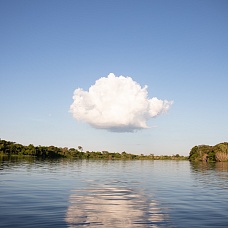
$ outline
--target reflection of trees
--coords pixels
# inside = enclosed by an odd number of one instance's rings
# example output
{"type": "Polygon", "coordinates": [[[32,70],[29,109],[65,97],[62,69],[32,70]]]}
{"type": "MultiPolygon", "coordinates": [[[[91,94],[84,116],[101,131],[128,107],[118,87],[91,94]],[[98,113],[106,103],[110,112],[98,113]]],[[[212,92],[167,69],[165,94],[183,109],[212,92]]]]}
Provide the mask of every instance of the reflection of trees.
{"type": "Polygon", "coordinates": [[[226,172],[228,172],[228,162],[217,162],[215,165],[217,171],[226,172]]]}
{"type": "Polygon", "coordinates": [[[215,164],[217,163],[213,162],[212,163],[206,162],[191,162],[190,165],[191,163],[191,168],[193,172],[203,172],[209,170],[213,170],[215,168],[215,164]]]}
{"type": "Polygon", "coordinates": [[[92,186],[91,188],[79,191],[76,191],[71,195],[69,200],[70,204],[67,211],[66,216],[66,221],[70,227],[87,226],[97,227],[97,226],[101,225],[106,228],[111,227],[113,228],[118,227],[124,227],[128,228],[133,227],[164,227],[165,223],[167,228],[167,221],[166,216],[161,210],[158,206],[158,203],[154,200],[150,201],[144,196],[146,195],[136,193],[131,190],[124,187],[119,187],[107,186],[92,186]]]}
{"type": "Polygon", "coordinates": [[[28,171],[35,170],[36,170],[36,172],[44,173],[48,171],[50,173],[54,173],[61,172],[61,175],[64,174],[63,170],[72,169],[80,170],[83,162],[83,160],[79,160],[63,159],[62,158],[56,159],[43,159],[34,157],[26,156],[28,157],[8,156],[0,156],[0,171],[3,170],[14,170],[23,168],[24,169],[28,171]],[[62,168],[61,171],[55,168],[59,166],[63,167],[62,168]]]}
{"type": "Polygon", "coordinates": [[[16,168],[24,164],[33,164],[35,159],[34,157],[25,157],[22,159],[17,156],[0,156],[0,170],[8,169],[12,169],[16,167],[16,168]]]}
{"type": "Polygon", "coordinates": [[[228,162],[210,162],[212,163],[208,162],[191,162],[191,167],[194,172],[200,172],[208,170],[213,170],[219,172],[228,172],[228,162]]]}
{"type": "Polygon", "coordinates": [[[211,185],[224,188],[222,189],[228,189],[228,162],[215,162],[211,163],[205,162],[191,162],[191,168],[194,179],[195,178],[201,183],[205,184],[206,185],[211,185]]]}

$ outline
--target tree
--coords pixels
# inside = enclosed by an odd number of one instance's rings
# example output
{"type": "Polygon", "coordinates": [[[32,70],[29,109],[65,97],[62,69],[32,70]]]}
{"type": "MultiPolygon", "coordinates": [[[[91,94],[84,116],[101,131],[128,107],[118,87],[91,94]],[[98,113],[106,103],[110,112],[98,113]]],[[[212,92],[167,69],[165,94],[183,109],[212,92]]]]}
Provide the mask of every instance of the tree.
{"type": "Polygon", "coordinates": [[[78,146],[79,151],[82,152],[83,151],[83,147],[82,146],[78,146]]]}

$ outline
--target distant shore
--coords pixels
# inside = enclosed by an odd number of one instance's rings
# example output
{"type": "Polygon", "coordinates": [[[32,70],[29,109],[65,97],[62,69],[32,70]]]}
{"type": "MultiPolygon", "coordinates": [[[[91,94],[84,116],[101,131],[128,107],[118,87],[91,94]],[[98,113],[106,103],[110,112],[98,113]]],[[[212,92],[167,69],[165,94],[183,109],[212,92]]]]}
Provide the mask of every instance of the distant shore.
{"type": "Polygon", "coordinates": [[[27,146],[13,142],[4,140],[0,140],[0,156],[17,156],[21,157],[28,156],[40,158],[62,158],[85,159],[93,159],[116,160],[188,160],[188,157],[179,155],[180,154],[172,155],[163,155],[157,156],[153,154],[147,155],[142,154],[138,155],[128,153],[124,151],[120,153],[119,152],[97,151],[85,151],[85,153],[80,145],[77,149],[64,147],[64,148],[52,146],[35,146],[31,144],[27,146]]]}

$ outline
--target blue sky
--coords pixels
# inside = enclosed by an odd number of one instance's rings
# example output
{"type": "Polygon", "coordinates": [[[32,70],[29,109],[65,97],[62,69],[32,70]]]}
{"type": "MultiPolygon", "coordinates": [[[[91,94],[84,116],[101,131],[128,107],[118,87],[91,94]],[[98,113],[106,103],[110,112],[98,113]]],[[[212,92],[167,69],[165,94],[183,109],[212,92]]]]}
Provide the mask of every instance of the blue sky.
{"type": "Polygon", "coordinates": [[[191,148],[196,145],[203,144],[213,145],[221,142],[228,141],[228,73],[228,2],[224,0],[176,1],[156,1],[151,0],[135,1],[107,1],[67,0],[31,1],[1,0],[0,5],[0,99],[0,138],[13,141],[26,145],[31,143],[35,145],[53,145],[63,147],[72,147],[83,146],[84,150],[119,152],[124,151],[137,154],[175,154],[188,155],[191,148]],[[163,100],[174,100],[173,104],[167,113],[149,120],[148,124],[151,128],[137,131],[133,133],[125,132],[111,132],[101,129],[92,128],[89,124],[75,120],[69,111],[74,90],[80,88],[86,91],[101,77],[106,77],[111,72],[118,76],[129,76],[143,87],[148,85],[148,98],[157,97],[163,100]]]}

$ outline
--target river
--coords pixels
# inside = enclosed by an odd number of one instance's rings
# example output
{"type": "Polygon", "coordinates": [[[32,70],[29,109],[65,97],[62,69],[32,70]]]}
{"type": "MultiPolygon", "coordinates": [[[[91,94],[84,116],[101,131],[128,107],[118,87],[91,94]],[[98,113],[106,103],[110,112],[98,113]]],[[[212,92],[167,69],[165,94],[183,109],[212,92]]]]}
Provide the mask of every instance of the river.
{"type": "Polygon", "coordinates": [[[32,158],[28,159],[8,158],[0,158],[0,227],[15,227],[19,228],[32,227],[84,227],[123,228],[170,227],[228,227],[228,163],[191,163],[187,161],[164,161],[142,160],[117,161],[107,160],[46,160],[42,161],[32,158]]]}

